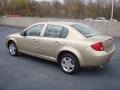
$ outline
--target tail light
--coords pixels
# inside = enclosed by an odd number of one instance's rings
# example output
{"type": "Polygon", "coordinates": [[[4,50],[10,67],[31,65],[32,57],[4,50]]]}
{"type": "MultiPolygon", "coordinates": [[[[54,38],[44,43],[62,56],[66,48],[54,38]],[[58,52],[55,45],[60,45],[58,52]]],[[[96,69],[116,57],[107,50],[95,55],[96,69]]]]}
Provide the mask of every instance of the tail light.
{"type": "Polygon", "coordinates": [[[104,49],[102,42],[97,42],[99,43],[96,43],[90,46],[95,50],[98,51],[103,51],[104,49]]]}

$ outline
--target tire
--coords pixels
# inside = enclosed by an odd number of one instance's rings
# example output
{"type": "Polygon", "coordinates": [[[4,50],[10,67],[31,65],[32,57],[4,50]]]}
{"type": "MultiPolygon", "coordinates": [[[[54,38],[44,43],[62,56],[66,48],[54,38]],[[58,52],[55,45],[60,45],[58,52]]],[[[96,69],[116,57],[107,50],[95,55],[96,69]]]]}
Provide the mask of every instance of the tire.
{"type": "Polygon", "coordinates": [[[10,42],[9,45],[9,53],[13,56],[18,56],[18,50],[16,45],[15,42],[10,42]]]}
{"type": "Polygon", "coordinates": [[[72,54],[68,53],[67,53],[63,55],[62,55],[60,59],[60,65],[63,71],[68,74],[72,74],[78,71],[79,69],[79,62],[77,58],[72,54]]]}

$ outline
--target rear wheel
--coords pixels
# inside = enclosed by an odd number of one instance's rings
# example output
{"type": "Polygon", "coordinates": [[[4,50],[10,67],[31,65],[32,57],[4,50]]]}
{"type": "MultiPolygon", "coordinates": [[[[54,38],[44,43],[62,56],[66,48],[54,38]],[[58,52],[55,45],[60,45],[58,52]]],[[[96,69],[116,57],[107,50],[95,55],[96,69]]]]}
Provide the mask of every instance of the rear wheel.
{"type": "Polygon", "coordinates": [[[10,42],[9,45],[9,53],[13,56],[17,56],[18,54],[18,50],[16,44],[14,42],[10,42]]]}
{"type": "Polygon", "coordinates": [[[60,59],[60,65],[62,69],[65,73],[71,74],[76,72],[77,70],[78,72],[79,67],[79,63],[76,57],[72,54],[67,53],[67,54],[62,55],[60,59]]]}

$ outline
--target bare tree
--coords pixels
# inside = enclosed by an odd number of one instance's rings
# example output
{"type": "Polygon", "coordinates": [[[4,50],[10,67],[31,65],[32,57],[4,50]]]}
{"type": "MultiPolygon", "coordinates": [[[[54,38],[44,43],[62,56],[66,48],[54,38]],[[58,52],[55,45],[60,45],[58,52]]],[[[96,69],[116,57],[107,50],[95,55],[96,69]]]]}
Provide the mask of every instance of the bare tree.
{"type": "MultiPolygon", "coordinates": [[[[52,2],[46,1],[42,1],[38,2],[34,0],[0,0],[0,15],[11,14],[19,14],[23,16],[32,16],[49,17],[57,17],[74,18],[81,18],[90,17],[95,18],[101,16],[105,17],[109,19],[110,18],[111,6],[111,0],[79,0],[64,0],[64,2],[62,3],[57,0],[53,0],[52,2]]],[[[119,19],[120,19],[120,11],[119,13],[120,7],[120,0],[115,0],[114,7],[114,18],[119,19]]]]}

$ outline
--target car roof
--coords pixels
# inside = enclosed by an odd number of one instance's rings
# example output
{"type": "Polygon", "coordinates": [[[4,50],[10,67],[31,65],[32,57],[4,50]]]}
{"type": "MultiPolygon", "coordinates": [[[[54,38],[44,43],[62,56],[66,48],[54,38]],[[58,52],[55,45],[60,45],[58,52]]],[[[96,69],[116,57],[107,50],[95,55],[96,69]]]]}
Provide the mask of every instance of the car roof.
{"type": "Polygon", "coordinates": [[[84,24],[76,22],[74,22],[68,21],[70,22],[66,21],[49,21],[45,22],[40,22],[33,25],[42,24],[48,24],[61,25],[69,25],[67,26],[71,25],[76,24],[84,25],[84,24]]]}

